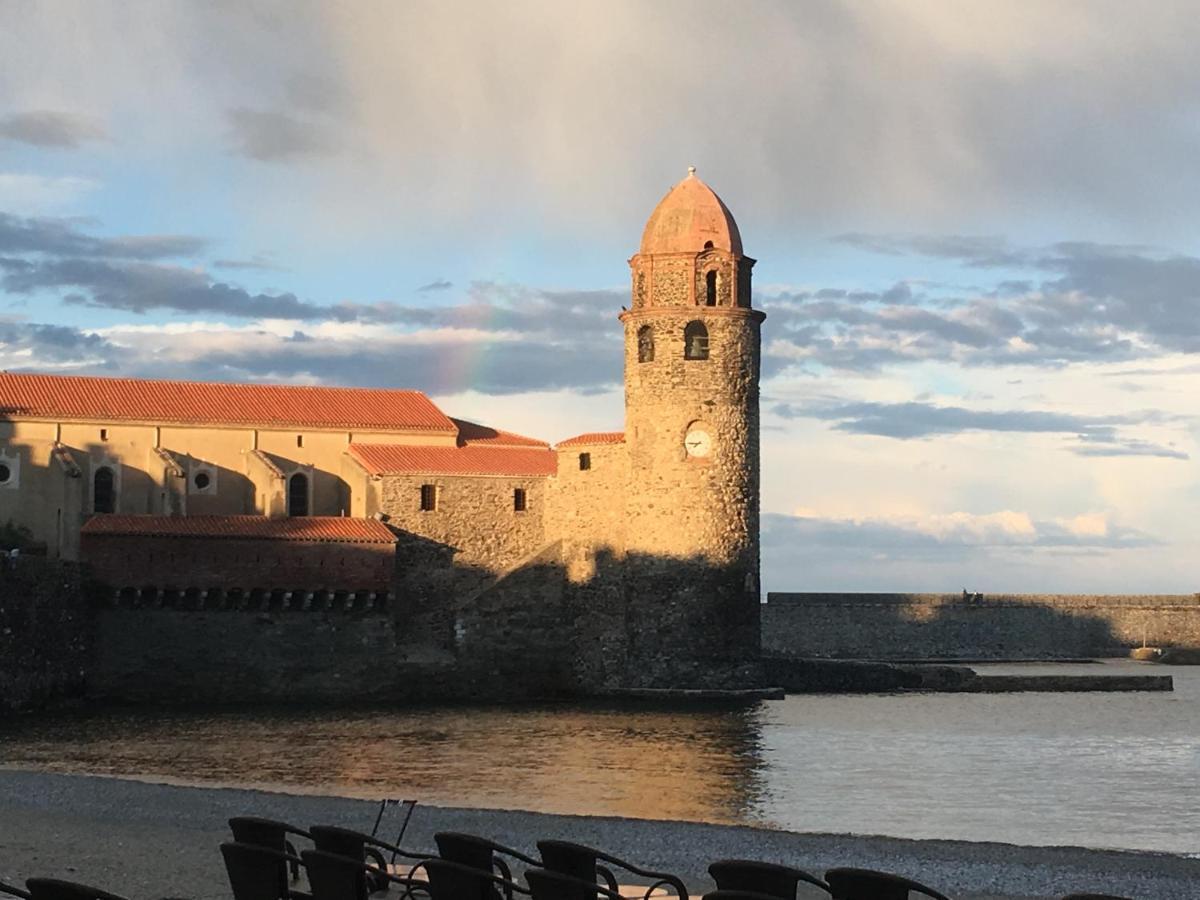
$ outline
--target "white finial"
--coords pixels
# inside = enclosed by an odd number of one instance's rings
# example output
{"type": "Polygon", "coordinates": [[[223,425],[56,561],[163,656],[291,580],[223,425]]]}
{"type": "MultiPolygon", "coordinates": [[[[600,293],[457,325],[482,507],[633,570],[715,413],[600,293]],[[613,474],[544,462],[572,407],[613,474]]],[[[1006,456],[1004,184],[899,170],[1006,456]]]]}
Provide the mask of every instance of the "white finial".
{"type": "Polygon", "coordinates": [[[688,167],[688,175],[694,177],[696,173],[696,166],[692,165],[688,167]]]}

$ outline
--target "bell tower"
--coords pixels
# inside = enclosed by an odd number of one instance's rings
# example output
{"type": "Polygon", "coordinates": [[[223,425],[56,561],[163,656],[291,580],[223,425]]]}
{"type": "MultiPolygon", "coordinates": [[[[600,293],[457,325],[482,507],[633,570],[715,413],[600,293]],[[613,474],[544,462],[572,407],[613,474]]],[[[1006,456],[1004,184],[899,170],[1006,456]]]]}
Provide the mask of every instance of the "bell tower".
{"type": "Polygon", "coordinates": [[[673,654],[726,662],[757,656],[759,641],[759,410],[760,326],[766,315],[751,307],[751,271],[755,261],[744,255],[737,223],[721,199],[697,176],[694,168],[662,198],[646,223],[639,250],[631,259],[632,304],[620,317],[625,329],[626,441],[631,479],[625,500],[626,549],[639,571],[637,603],[646,640],[664,644],[673,654]]]}

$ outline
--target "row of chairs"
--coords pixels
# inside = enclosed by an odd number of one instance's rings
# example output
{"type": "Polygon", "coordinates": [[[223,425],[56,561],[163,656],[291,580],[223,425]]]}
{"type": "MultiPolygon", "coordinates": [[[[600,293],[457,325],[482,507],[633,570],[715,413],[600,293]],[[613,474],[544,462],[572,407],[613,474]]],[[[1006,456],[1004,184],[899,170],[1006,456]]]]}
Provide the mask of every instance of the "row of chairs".
{"type": "MultiPolygon", "coordinates": [[[[366,900],[370,894],[396,884],[401,890],[401,900],[513,900],[517,894],[536,900],[632,900],[619,885],[614,868],[651,882],[639,896],[644,900],[672,891],[679,900],[690,900],[687,888],[677,875],[647,869],[596,848],[559,840],[538,840],[539,859],[481,836],[452,832],[435,833],[436,854],[413,851],[364,833],[334,826],[315,826],[305,830],[280,822],[248,816],[229,820],[235,841],[221,845],[235,900],[366,900]],[[300,865],[307,871],[310,894],[295,891],[300,865]],[[293,835],[311,840],[314,848],[297,853],[290,840],[293,835]],[[524,884],[514,878],[508,858],[524,865],[524,884]],[[394,862],[401,858],[414,863],[399,870],[394,862]]],[[[704,900],[796,900],[799,885],[807,884],[837,900],[908,900],[916,894],[934,900],[950,900],[944,894],[919,882],[890,873],[847,867],[829,869],[821,878],[800,869],[774,863],[748,860],[721,860],[708,866],[717,889],[702,896],[704,900]]],[[[1103,894],[1072,894],[1062,900],[1129,900],[1103,894]]]]}

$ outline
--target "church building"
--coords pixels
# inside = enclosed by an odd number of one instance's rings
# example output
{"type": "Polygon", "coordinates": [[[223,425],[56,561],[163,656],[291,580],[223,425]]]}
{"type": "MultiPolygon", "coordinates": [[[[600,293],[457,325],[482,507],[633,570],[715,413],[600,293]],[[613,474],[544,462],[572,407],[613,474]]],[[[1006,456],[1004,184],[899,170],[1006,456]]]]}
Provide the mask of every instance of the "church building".
{"type": "MultiPolygon", "coordinates": [[[[488,604],[506,585],[531,604],[552,580],[554,601],[576,624],[579,658],[592,658],[606,683],[630,683],[630,664],[653,657],[734,662],[757,655],[759,586],[759,382],[761,313],[751,305],[751,267],[731,212],[692,169],[654,208],[631,260],[631,303],[618,317],[624,329],[625,429],[577,435],[555,444],[452,417],[416,390],[183,382],[0,372],[0,521],[26,530],[48,557],[85,562],[114,597],[213,596],[352,594],[391,604],[396,616],[424,616],[441,641],[463,642],[468,609],[488,604]]],[[[644,683],[677,677],[660,671],[644,683]]]]}

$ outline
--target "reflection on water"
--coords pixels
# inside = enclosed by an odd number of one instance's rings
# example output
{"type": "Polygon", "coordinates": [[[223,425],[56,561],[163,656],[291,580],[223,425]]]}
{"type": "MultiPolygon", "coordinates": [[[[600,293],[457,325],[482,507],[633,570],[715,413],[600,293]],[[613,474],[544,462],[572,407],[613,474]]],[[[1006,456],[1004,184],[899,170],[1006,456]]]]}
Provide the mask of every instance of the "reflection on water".
{"type": "Polygon", "coordinates": [[[177,778],[185,781],[259,786],[366,797],[415,797],[426,803],[723,822],[769,823],[796,830],[1159,850],[1180,853],[1200,853],[1200,670],[1109,664],[1078,669],[1093,674],[1112,670],[1174,674],[1177,690],[1170,694],[1048,694],[848,696],[798,696],[745,709],[662,710],[639,707],[559,706],[362,711],[262,711],[212,714],[123,711],[13,722],[0,731],[0,764],[58,771],[177,778]]]}

